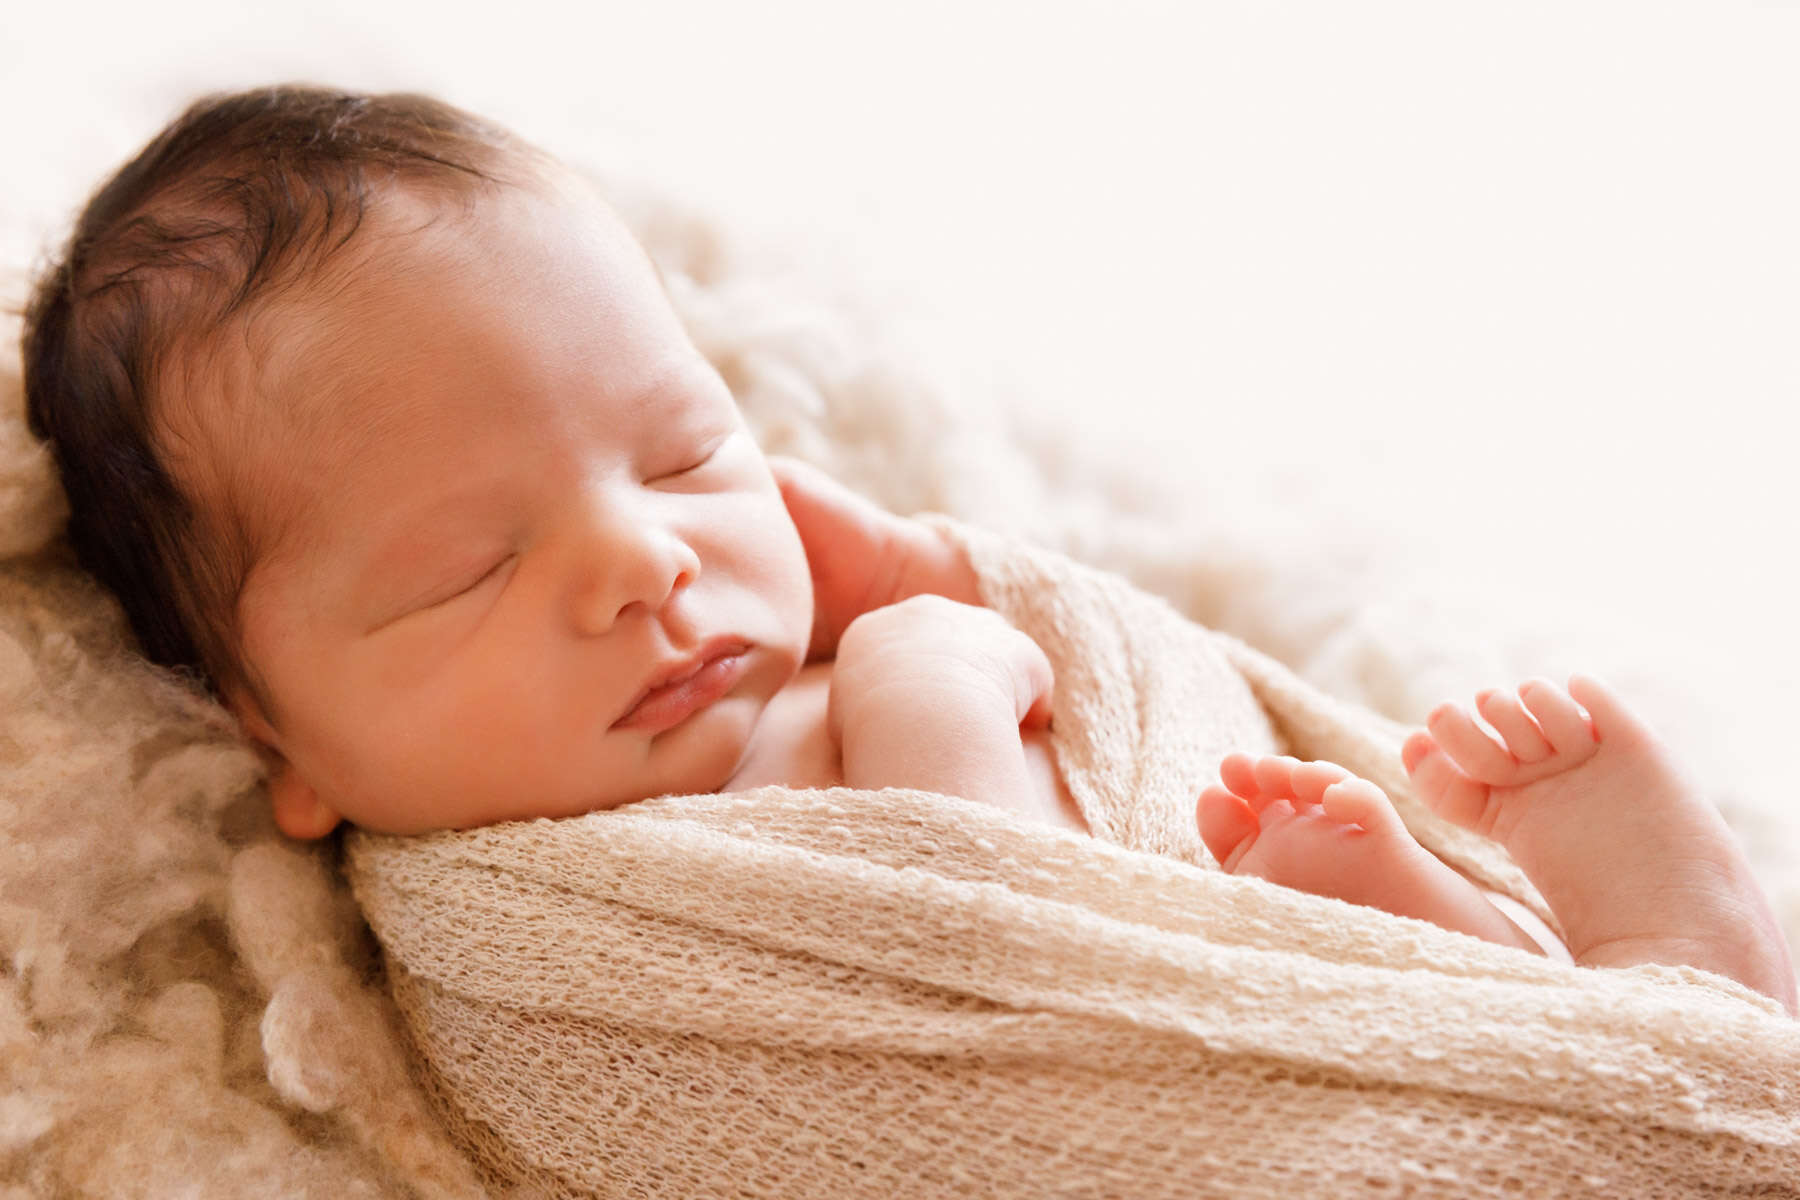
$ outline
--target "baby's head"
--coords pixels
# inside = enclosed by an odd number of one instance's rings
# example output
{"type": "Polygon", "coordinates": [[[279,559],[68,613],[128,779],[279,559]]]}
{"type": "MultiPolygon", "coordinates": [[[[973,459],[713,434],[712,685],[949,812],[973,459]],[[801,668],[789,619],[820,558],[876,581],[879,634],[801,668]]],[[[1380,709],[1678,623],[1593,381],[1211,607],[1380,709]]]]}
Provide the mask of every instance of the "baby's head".
{"type": "Polygon", "coordinates": [[[765,702],[792,678],[806,652],[812,600],[805,556],[766,464],[724,384],[687,338],[645,253],[587,183],[513,136],[430,99],[279,88],[198,102],[96,193],[26,313],[26,390],[32,428],[51,442],[72,508],[68,535],[84,565],[119,597],[147,655],[208,681],[268,755],[276,820],[293,836],[320,836],[342,819],[378,831],[409,832],[589,811],[664,793],[713,791],[730,778],[765,702]]]}

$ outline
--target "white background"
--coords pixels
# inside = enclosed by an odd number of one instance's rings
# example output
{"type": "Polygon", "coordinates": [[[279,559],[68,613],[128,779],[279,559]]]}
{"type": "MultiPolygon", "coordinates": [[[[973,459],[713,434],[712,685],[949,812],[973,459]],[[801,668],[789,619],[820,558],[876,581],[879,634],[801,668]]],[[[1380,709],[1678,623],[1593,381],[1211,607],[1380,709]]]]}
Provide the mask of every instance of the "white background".
{"type": "Polygon", "coordinates": [[[1318,497],[1512,610],[1518,626],[1542,626],[1656,664],[1716,710],[1727,737],[1775,774],[1800,708],[1795,469],[1790,418],[1800,378],[1800,3],[883,3],[828,2],[379,4],[42,4],[0,0],[0,157],[9,180],[0,204],[26,205],[25,244],[0,247],[9,270],[58,229],[86,190],[198,91],[298,78],[358,87],[424,89],[501,119],[550,148],[578,144],[673,186],[736,222],[838,254],[871,286],[929,308],[1020,395],[1177,469],[1224,472],[1268,493],[1318,497]]]}

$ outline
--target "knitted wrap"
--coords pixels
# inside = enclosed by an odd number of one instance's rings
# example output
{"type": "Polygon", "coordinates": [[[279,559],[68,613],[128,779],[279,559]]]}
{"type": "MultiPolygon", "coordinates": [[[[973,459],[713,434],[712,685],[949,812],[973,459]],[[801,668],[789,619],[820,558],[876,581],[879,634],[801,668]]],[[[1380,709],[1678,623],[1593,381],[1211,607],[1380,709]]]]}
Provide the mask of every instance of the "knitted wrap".
{"type": "Polygon", "coordinates": [[[1800,1194],[1800,1023],[1733,982],[1690,969],[1593,970],[1557,963],[1410,920],[1217,872],[1194,832],[1194,799],[1229,749],[1333,759],[1383,785],[1423,843],[1480,881],[1543,913],[1541,901],[1499,849],[1437,821],[1407,794],[1394,724],[1325,696],[1244,645],[1200,628],[1119,580],[1042,552],[945,523],[970,549],[988,602],[1040,642],[1057,671],[1054,753],[1094,837],[1033,825],[996,808],[924,792],[784,789],[658,799],[584,817],[408,838],[353,834],[345,860],[356,895],[385,952],[390,987],[436,1113],[492,1185],[557,1196],[995,1197],[1396,1194],[1689,1196],[1704,1191],[1800,1194]]]}

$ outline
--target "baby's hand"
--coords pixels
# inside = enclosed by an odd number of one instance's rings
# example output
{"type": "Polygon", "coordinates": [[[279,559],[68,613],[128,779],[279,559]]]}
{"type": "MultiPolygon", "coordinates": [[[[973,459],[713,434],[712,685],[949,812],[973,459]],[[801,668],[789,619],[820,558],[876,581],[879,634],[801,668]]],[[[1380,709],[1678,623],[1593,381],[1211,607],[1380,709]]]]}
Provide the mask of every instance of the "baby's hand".
{"type": "Polygon", "coordinates": [[[991,610],[932,595],[920,595],[857,617],[841,638],[832,678],[829,720],[833,735],[840,734],[848,721],[877,709],[900,710],[936,703],[961,708],[973,706],[1006,712],[1012,728],[1045,726],[1049,723],[1053,674],[1048,658],[1034,640],[991,610]]]}
{"type": "Polygon", "coordinates": [[[816,660],[833,658],[843,633],[861,616],[916,595],[933,594],[975,606],[981,603],[975,575],[964,553],[931,527],[888,512],[799,460],[771,456],[770,465],[805,549],[813,581],[815,608],[809,658],[816,660]]]}
{"type": "Polygon", "coordinates": [[[906,787],[960,796],[1028,812],[1034,807],[1019,729],[1049,724],[1053,671],[1040,646],[993,611],[923,594],[858,617],[843,634],[832,676],[827,722],[841,746],[846,784],[857,788],[906,787]]]}

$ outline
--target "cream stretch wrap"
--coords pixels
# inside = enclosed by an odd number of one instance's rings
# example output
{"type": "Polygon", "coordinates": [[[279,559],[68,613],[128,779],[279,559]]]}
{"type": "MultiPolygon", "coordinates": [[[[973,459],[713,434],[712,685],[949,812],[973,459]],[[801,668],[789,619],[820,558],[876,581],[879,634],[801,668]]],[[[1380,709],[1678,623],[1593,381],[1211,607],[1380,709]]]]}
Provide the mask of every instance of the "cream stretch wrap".
{"type": "Polygon", "coordinates": [[[1387,915],[1218,873],[1196,839],[1193,800],[1228,749],[1275,749],[1339,762],[1385,786],[1423,842],[1486,883],[1541,911],[1539,899],[1500,852],[1436,821],[1411,801],[1398,762],[1399,727],[1325,696],[1241,643],[1201,629],[1118,579],[945,521],[970,549],[988,601],[1041,643],[1057,669],[1055,751],[1094,838],[1035,826],[987,806],[924,793],[841,789],[669,797],[590,816],[404,839],[355,834],[346,860],[356,894],[385,950],[390,985],[440,1116],[492,1182],[560,1195],[791,1197],[1329,1195],[1382,1194],[1673,1196],[1758,1189],[1800,1195],[1800,1026],[1735,984],[1687,969],[1578,969],[1387,915]]]}

